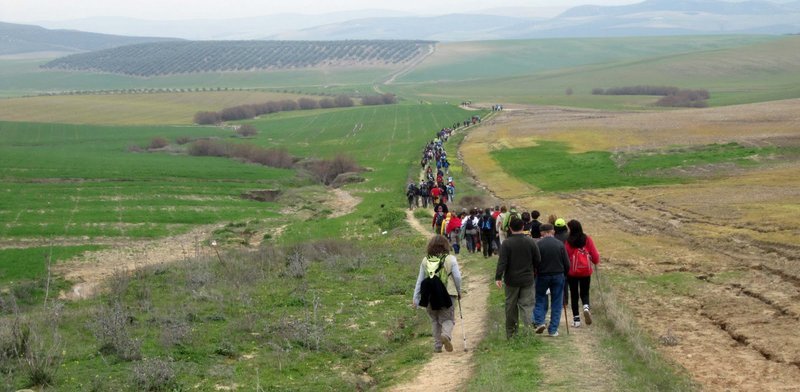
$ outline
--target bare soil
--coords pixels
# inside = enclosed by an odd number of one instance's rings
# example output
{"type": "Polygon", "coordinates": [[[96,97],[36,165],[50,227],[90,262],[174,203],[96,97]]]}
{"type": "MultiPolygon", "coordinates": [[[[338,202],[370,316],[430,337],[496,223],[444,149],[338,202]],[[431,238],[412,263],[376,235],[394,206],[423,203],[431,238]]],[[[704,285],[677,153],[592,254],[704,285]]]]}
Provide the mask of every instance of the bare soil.
{"type": "Polygon", "coordinates": [[[720,108],[645,113],[629,113],[543,107],[529,107],[503,113],[471,132],[461,149],[470,170],[500,198],[530,209],[581,221],[585,231],[595,239],[602,257],[601,268],[614,278],[615,291],[654,340],[670,331],[678,345],[660,347],[661,352],[685,369],[705,390],[797,390],[800,377],[800,273],[797,268],[800,257],[800,208],[800,161],[768,162],[758,167],[725,172],[688,185],[621,188],[554,194],[540,193],[535,187],[510,176],[482,153],[500,147],[533,145],[539,140],[559,140],[569,143],[575,151],[604,149],[611,151],[655,148],[673,145],[696,145],[734,141],[759,145],[795,145],[800,137],[800,99],[720,108]]]}

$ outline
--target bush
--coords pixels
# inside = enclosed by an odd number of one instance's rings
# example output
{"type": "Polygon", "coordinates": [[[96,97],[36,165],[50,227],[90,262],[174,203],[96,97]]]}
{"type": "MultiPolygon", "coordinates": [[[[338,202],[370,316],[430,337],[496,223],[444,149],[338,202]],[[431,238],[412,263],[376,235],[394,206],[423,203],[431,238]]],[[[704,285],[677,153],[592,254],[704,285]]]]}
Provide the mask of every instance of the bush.
{"type": "Polygon", "coordinates": [[[319,100],[318,104],[320,108],[332,108],[336,107],[336,104],[335,104],[333,99],[329,98],[323,98],[319,100]]]}
{"type": "Polygon", "coordinates": [[[132,367],[131,382],[141,391],[169,391],[177,389],[178,386],[175,373],[171,363],[160,359],[146,359],[132,367]]]}
{"type": "Polygon", "coordinates": [[[351,158],[340,154],[331,160],[319,160],[307,164],[307,168],[316,180],[325,185],[331,185],[336,178],[341,174],[351,172],[359,172],[364,170],[351,158]]]}
{"type": "Polygon", "coordinates": [[[316,100],[309,98],[299,98],[298,101],[299,108],[302,110],[306,110],[315,109],[319,108],[319,104],[316,100]]]}
{"type": "Polygon", "coordinates": [[[175,139],[175,143],[179,145],[183,145],[188,143],[192,141],[193,140],[191,137],[187,136],[180,136],[175,139]]]}
{"type": "Polygon", "coordinates": [[[237,128],[236,132],[239,136],[244,137],[251,137],[257,135],[258,133],[257,129],[252,125],[248,124],[243,124],[237,128]]]}
{"type": "Polygon", "coordinates": [[[195,114],[194,119],[194,123],[201,125],[209,125],[221,123],[222,119],[219,113],[215,112],[207,111],[202,111],[195,114]]]}
{"type": "Polygon", "coordinates": [[[349,97],[345,95],[340,95],[334,98],[334,103],[336,107],[350,107],[354,106],[354,101],[349,97]]]}
{"type": "Polygon", "coordinates": [[[163,148],[169,145],[169,143],[167,139],[159,136],[157,137],[152,138],[148,146],[148,149],[158,149],[163,148]]]}
{"type": "Polygon", "coordinates": [[[119,301],[115,301],[111,306],[104,306],[97,313],[94,322],[90,326],[94,335],[100,346],[100,352],[108,354],[115,354],[119,358],[123,360],[136,360],[141,358],[141,343],[130,336],[129,326],[132,322],[132,318],[127,313],[119,301]]]}

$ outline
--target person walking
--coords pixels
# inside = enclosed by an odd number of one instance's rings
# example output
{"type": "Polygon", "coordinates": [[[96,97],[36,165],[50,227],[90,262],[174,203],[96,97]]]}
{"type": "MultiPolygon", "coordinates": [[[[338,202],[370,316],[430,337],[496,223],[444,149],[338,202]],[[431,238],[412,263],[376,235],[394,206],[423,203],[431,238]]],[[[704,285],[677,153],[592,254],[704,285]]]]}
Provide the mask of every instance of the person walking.
{"type": "Polygon", "coordinates": [[[428,243],[426,251],[427,255],[421,262],[412,300],[412,307],[420,307],[422,281],[427,277],[432,277],[436,275],[442,280],[452,301],[452,306],[437,310],[432,309],[431,304],[425,307],[431,320],[434,343],[434,352],[442,352],[442,348],[449,352],[453,351],[452,340],[452,334],[455,323],[454,311],[455,305],[460,298],[461,288],[461,276],[456,257],[449,254],[451,249],[447,238],[440,235],[434,235],[428,243]]]}
{"type": "Polygon", "coordinates": [[[559,218],[554,221],[554,237],[558,239],[563,242],[566,241],[569,234],[568,228],[566,222],[563,218],[559,218]]]}
{"type": "Polygon", "coordinates": [[[591,237],[584,233],[580,222],[573,219],[568,222],[569,233],[565,245],[567,254],[571,264],[570,272],[568,275],[568,282],[570,293],[571,307],[573,315],[573,326],[577,328],[581,326],[581,318],[579,314],[579,298],[583,305],[583,320],[586,325],[591,325],[592,319],[590,308],[590,288],[592,269],[591,263],[598,265],[600,261],[600,256],[591,237]]]}
{"type": "Polygon", "coordinates": [[[505,283],[505,323],[506,335],[508,339],[514,336],[518,330],[519,314],[523,313],[523,321],[524,325],[530,325],[530,318],[534,301],[534,267],[540,263],[540,254],[536,242],[529,236],[524,235],[522,231],[523,223],[520,219],[514,219],[509,223],[513,234],[501,244],[495,277],[497,287],[502,288],[505,283]]]}
{"type": "Polygon", "coordinates": [[[504,229],[509,226],[507,221],[510,215],[505,205],[500,208],[500,214],[497,216],[495,226],[496,231],[498,234],[498,242],[501,247],[503,242],[508,236],[508,232],[504,229]]]}
{"type": "Polygon", "coordinates": [[[491,215],[491,208],[486,208],[483,215],[479,220],[478,226],[480,230],[481,247],[484,258],[487,258],[493,255],[494,251],[495,235],[495,220],[491,215]]]}
{"type": "Polygon", "coordinates": [[[457,256],[460,252],[460,247],[462,220],[465,216],[463,212],[457,215],[453,213],[451,217],[447,222],[445,229],[445,235],[450,239],[450,243],[453,250],[457,256]]]}
{"type": "Polygon", "coordinates": [[[540,228],[542,237],[537,243],[540,253],[540,259],[535,265],[536,270],[535,303],[533,314],[533,322],[536,333],[541,334],[547,328],[549,336],[554,337],[558,336],[558,329],[563,305],[565,280],[570,266],[564,243],[554,237],[554,227],[549,224],[543,224],[540,228]],[[550,291],[550,322],[548,327],[544,323],[547,312],[548,290],[550,291]]]}

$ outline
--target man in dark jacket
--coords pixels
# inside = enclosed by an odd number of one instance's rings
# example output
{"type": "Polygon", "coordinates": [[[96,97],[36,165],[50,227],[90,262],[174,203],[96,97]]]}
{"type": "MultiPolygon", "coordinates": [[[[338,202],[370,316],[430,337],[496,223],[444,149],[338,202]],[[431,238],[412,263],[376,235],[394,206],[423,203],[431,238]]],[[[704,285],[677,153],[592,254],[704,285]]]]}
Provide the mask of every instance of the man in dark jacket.
{"type": "Polygon", "coordinates": [[[533,290],[534,276],[534,266],[540,264],[540,254],[536,243],[531,237],[523,234],[523,221],[515,217],[509,225],[513,234],[501,244],[495,278],[497,287],[502,288],[505,282],[505,325],[507,338],[511,338],[517,331],[520,311],[523,315],[523,323],[529,326],[534,300],[533,290]]]}
{"type": "Polygon", "coordinates": [[[550,323],[548,329],[549,336],[553,337],[558,336],[558,328],[561,316],[566,276],[569,270],[569,262],[565,247],[562,241],[554,238],[554,226],[548,223],[540,226],[542,237],[537,243],[541,257],[535,264],[536,271],[535,304],[533,315],[533,322],[537,333],[543,333],[546,327],[544,323],[547,310],[547,291],[550,290],[550,323]]]}

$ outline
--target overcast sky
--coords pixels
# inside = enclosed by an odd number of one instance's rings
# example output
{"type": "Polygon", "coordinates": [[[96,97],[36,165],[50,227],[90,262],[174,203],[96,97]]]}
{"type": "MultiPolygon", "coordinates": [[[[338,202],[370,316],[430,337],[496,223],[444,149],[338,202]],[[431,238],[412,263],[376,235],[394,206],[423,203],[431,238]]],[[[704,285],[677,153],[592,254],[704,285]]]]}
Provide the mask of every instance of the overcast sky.
{"type": "Polygon", "coordinates": [[[265,15],[290,12],[294,13],[313,14],[364,9],[389,9],[424,14],[439,14],[463,12],[502,7],[559,7],[563,8],[583,4],[612,5],[637,3],[642,0],[441,0],[394,0],[390,1],[374,0],[228,0],[0,0],[0,21],[11,22],[22,22],[77,19],[100,16],[121,16],[148,20],[219,19],[265,15]]]}

